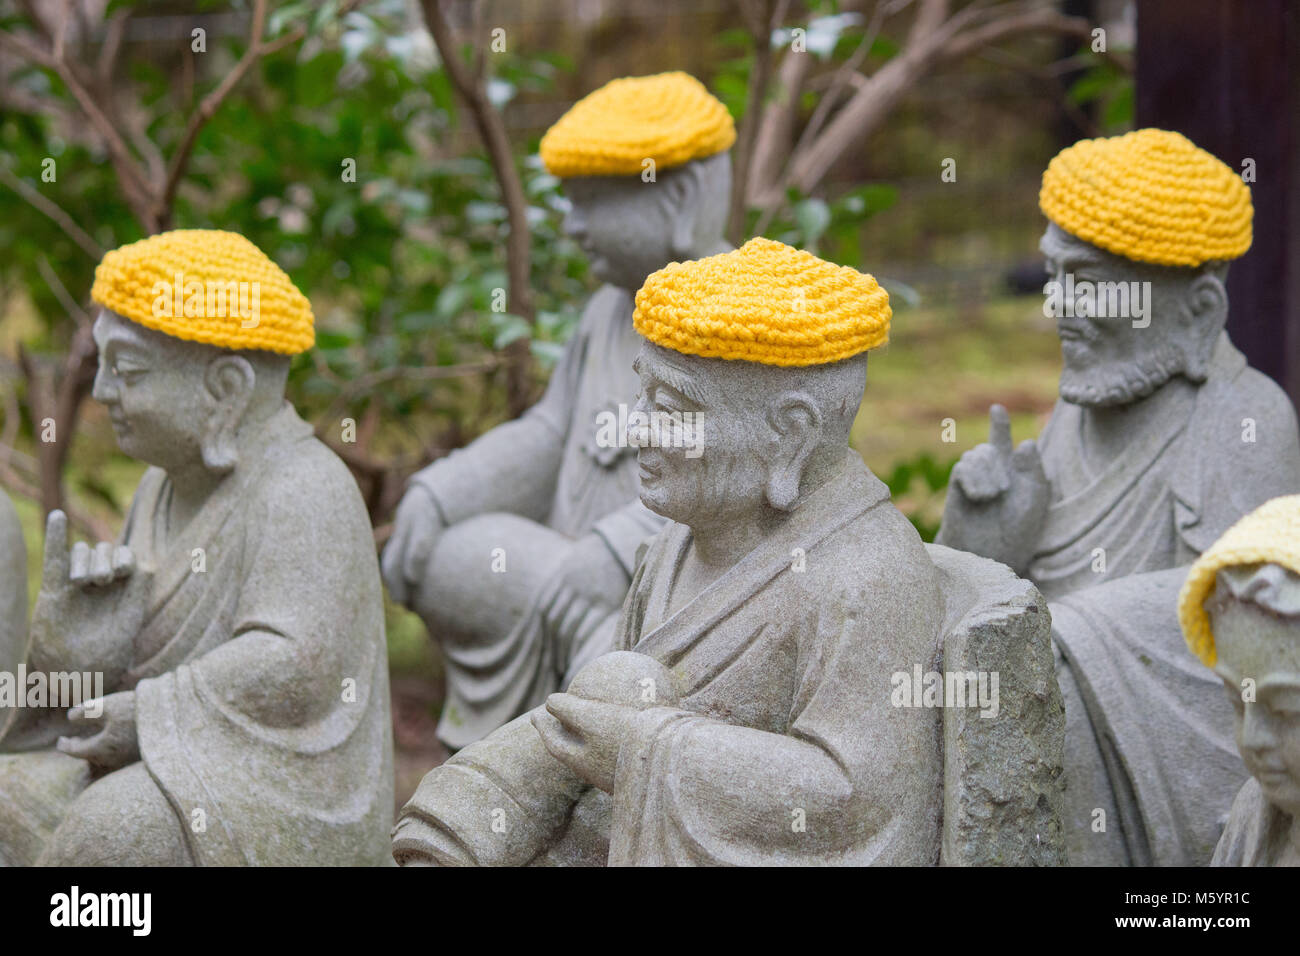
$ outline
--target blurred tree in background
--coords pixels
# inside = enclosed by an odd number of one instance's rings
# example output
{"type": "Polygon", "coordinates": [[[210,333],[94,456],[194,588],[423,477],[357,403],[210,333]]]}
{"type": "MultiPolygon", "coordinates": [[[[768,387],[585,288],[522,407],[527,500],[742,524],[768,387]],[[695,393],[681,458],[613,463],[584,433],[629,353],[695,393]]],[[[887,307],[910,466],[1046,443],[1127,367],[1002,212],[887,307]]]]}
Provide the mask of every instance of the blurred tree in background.
{"type": "MultiPolygon", "coordinates": [[[[134,480],[125,478],[106,428],[80,429],[95,368],[88,291],[102,251],[173,226],[240,231],[272,256],[310,297],[317,315],[318,347],[294,362],[290,397],[354,470],[380,537],[409,473],[524,408],[536,397],[591,285],[580,250],[562,235],[565,199],[536,159],[537,136],[565,105],[562,96],[542,122],[504,123],[531,104],[544,103],[581,68],[555,44],[522,42],[494,25],[512,4],[411,0],[201,0],[197,3],[84,0],[0,0],[0,275],[0,313],[10,325],[0,342],[0,483],[49,509],[64,506],[86,533],[111,538],[134,480]]],[[[1065,107],[1081,113],[1102,102],[1108,122],[1123,123],[1128,64],[1122,55],[1095,56],[1088,48],[1091,24],[1045,0],[881,0],[874,2],[736,0],[700,10],[713,73],[700,72],[738,119],[732,238],[761,233],[855,266],[863,264],[864,223],[898,204],[894,182],[839,182],[835,175],[921,84],[944,66],[1030,36],[1079,45],[1065,107]]],[[[903,461],[898,481],[921,475],[941,492],[946,463],[903,461]]],[[[909,284],[882,275],[900,309],[920,300],[909,284]]],[[[656,29],[669,29],[673,11],[655,12],[656,29]]]]}

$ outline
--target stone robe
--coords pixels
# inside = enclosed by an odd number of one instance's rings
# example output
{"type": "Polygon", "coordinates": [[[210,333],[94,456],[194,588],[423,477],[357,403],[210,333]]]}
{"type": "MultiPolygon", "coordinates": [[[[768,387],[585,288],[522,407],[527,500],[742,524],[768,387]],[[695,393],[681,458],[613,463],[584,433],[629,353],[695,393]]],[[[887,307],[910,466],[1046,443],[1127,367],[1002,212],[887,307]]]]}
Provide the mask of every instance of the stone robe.
{"type": "Polygon", "coordinates": [[[1210,859],[1233,798],[1247,777],[1233,740],[1232,713],[1219,679],[1187,652],[1176,615],[1177,596],[1190,563],[1237,520],[1271,498],[1300,491],[1300,451],[1295,414],[1288,397],[1270,380],[1249,366],[1224,333],[1216,345],[1207,380],[1198,390],[1189,415],[1153,422],[1144,433],[1133,435],[1125,454],[1094,468],[1082,457],[1081,408],[1059,401],[1038,444],[1053,492],[1046,521],[1028,576],[1049,600],[1058,659],[1058,678],[1066,703],[1067,829],[1072,863],[1102,865],[1204,865],[1210,859]],[[1097,808],[1107,811],[1105,833],[1092,829],[1097,808]]]}
{"type": "Polygon", "coordinates": [[[401,814],[394,835],[394,855],[423,854],[447,863],[510,864],[935,864],[939,858],[941,790],[941,710],[891,706],[891,674],[935,666],[943,613],[937,571],[914,529],[890,502],[887,489],[850,452],[845,472],[813,494],[776,532],[719,579],[671,615],[668,610],[678,571],[692,541],[690,528],[672,522],[651,542],[624,607],[615,646],[652,656],[671,670],[681,691],[680,704],[640,710],[619,754],[613,795],[587,786],[545,751],[526,714],[431,772],[401,814]]]}
{"type": "MultiPolygon", "coordinates": [[[[171,485],[164,472],[150,468],[135,493],[123,536],[140,566],[154,569],[153,595],[144,625],[135,638],[132,667],[114,691],[135,690],[137,733],[143,766],[169,803],[193,861],[202,865],[374,865],[386,862],[393,801],[391,725],[381,587],[367,513],[350,472],[286,403],[179,535],[166,528],[171,485]]],[[[65,806],[89,780],[74,776],[80,761],[39,750],[0,758],[0,799],[15,789],[15,803],[31,808],[32,786],[47,785],[65,806]]]]}
{"type": "MultiPolygon", "coordinates": [[[[429,576],[412,603],[443,646],[447,676],[447,700],[437,734],[453,748],[472,743],[555,692],[576,656],[608,649],[613,627],[588,626],[581,634],[546,634],[538,601],[540,586],[559,564],[568,541],[595,532],[609,548],[609,559],[631,576],[638,546],[664,523],[640,503],[635,448],[597,446],[601,412],[609,412],[618,420],[619,405],[634,406],[640,383],[631,366],[641,341],[632,324],[633,298],[629,291],[607,284],[593,295],[549,382],[543,398],[519,419],[502,424],[410,479],[430,493],[445,525],[454,526],[479,517],[463,548],[457,536],[445,534],[434,551],[452,549],[453,555],[433,555],[429,576]],[[479,540],[501,545],[513,558],[509,574],[492,574],[486,549],[482,562],[472,549],[479,540]],[[480,620],[473,609],[488,604],[513,608],[505,625],[480,620]],[[547,536],[494,516],[494,512],[516,516],[558,533],[547,536]]],[[[609,597],[612,608],[622,603],[622,593],[609,597]]]]}
{"type": "MultiPolygon", "coordinates": [[[[1281,866],[1289,848],[1293,818],[1266,800],[1257,780],[1251,777],[1242,788],[1233,803],[1227,825],[1213,856],[1210,866],[1239,867],[1281,866]]],[[[1292,857],[1297,853],[1291,850],[1292,857]]]]}

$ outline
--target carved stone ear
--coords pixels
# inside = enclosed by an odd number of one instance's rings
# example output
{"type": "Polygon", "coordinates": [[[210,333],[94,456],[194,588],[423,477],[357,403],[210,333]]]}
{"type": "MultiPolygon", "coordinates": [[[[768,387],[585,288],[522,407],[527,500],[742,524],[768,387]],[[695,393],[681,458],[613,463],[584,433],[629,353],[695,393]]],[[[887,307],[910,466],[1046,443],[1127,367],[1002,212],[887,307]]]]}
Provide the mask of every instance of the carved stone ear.
{"type": "Polygon", "coordinates": [[[1207,375],[1210,360],[1216,343],[1226,324],[1228,313],[1228,299],[1225,287],[1219,277],[1209,274],[1204,274],[1193,280],[1189,293],[1189,308],[1192,327],[1189,331],[1195,344],[1187,356],[1186,374],[1194,381],[1203,381],[1207,375]]]}
{"type": "Polygon", "coordinates": [[[209,363],[204,372],[204,381],[211,403],[211,410],[201,438],[201,452],[204,466],[215,472],[222,473],[231,471],[238,463],[237,431],[252,399],[256,376],[251,364],[241,356],[225,353],[209,363]]]}
{"type": "Polygon", "coordinates": [[[767,415],[768,424],[779,437],[772,443],[774,452],[769,461],[765,495],[770,506],[781,511],[792,511],[798,499],[805,469],[821,438],[821,414],[816,402],[809,396],[800,392],[790,392],[782,396],[769,407],[767,415]]]}

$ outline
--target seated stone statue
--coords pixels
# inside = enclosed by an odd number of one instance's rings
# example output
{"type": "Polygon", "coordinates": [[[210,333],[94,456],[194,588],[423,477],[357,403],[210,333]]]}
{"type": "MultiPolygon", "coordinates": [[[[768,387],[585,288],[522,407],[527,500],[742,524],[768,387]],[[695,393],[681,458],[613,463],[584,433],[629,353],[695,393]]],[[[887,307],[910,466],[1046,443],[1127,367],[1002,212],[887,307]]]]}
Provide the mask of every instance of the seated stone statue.
{"type": "Polygon", "coordinates": [[[939,859],[941,781],[940,710],[892,705],[892,675],[935,662],[944,614],[939,573],[916,532],[847,441],[865,387],[866,351],[886,341],[890,314],[887,295],[871,277],[766,239],[753,239],[735,252],[668,266],[648,278],[636,297],[635,327],[644,339],[635,361],[641,392],[628,432],[638,451],[641,501],[670,522],[648,545],[621,613],[613,654],[597,657],[561,692],[427,774],[394,830],[394,855],[402,864],[687,864],[750,863],[932,864],[939,859]]]}
{"type": "MultiPolygon", "coordinates": [[[[25,641],[27,593],[27,554],[21,527],[15,510],[7,495],[0,489],[0,672],[13,673],[20,661],[25,641]]],[[[0,734],[5,726],[7,716],[0,711],[0,734]]]]}
{"type": "Polygon", "coordinates": [[[564,228],[586,250],[593,274],[605,283],[590,299],[541,400],[521,418],[505,423],[415,475],[396,513],[392,537],[383,554],[383,574],[393,599],[418,612],[444,651],[447,695],[437,735],[451,748],[464,746],[541,702],[592,656],[609,649],[617,611],[628,588],[638,545],[663,524],[638,501],[635,456],[618,435],[637,392],[631,365],[639,340],[632,326],[633,294],[649,274],[672,261],[696,258],[728,249],[722,238],[728,203],[733,125],[726,108],[696,80],[682,73],[615,80],[575,104],[542,139],[540,153],[547,170],[561,178],[572,208],[564,228]]]}
{"type": "Polygon", "coordinates": [[[109,253],[98,268],[91,296],[102,308],[93,329],[100,356],[93,397],[106,406],[122,451],[151,465],[136,490],[120,543],[67,547],[66,517],[56,510],[48,517],[41,591],[33,613],[28,668],[42,673],[101,672],[106,696],[78,707],[21,711],[0,745],[0,862],[60,865],[285,865],[376,864],[386,861],[393,798],[391,732],[381,585],[366,508],[349,472],[284,398],[290,359],[315,341],[310,304],[282,271],[247,239],[221,231],[183,230],[157,235],[109,253]]]}
{"type": "MultiPolygon", "coordinates": [[[[1224,833],[1211,860],[1214,866],[1300,866],[1300,495],[1271,500],[1236,524],[1194,563],[1180,598],[1180,616],[1188,647],[1222,679],[1235,714],[1237,747],[1251,777],[1236,795],[1224,833]]],[[[1217,815],[1223,808],[1205,808],[1217,815]]]]}
{"type": "Polygon", "coordinates": [[[1232,170],[1176,133],[1146,128],[1117,138],[1083,141],[1059,153],[1044,175],[1039,204],[1050,221],[1041,242],[1051,279],[1046,289],[1062,342],[1061,397],[1040,440],[1013,448],[1006,412],[994,405],[990,441],[965,454],[953,471],[939,542],[1002,561],[1035,582],[1050,602],[1060,685],[1066,704],[1067,829],[1072,864],[1205,864],[1220,834],[1212,808],[1226,805],[1245,777],[1229,735],[1230,713],[1210,674],[1188,667],[1177,620],[1177,595],[1190,563],[1237,519],[1270,498],[1300,489],[1300,447],[1294,410],[1282,389],[1248,365],[1227,337],[1226,265],[1250,246],[1252,210],[1248,188],[1232,170]]]}

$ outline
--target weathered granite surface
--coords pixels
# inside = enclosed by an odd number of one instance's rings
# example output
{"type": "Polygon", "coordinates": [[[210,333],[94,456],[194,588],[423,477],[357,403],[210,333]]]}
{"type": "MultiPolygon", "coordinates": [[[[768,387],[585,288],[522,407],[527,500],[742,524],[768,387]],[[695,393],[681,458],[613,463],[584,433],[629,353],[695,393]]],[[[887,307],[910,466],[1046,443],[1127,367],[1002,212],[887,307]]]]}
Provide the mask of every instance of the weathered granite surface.
{"type": "Polygon", "coordinates": [[[1221,678],[1234,709],[1237,747],[1251,776],[1233,801],[1229,819],[1212,861],[1213,866],[1300,866],[1300,685],[1300,575],[1278,564],[1264,563],[1226,568],[1218,572],[1215,593],[1206,602],[1218,655],[1215,672],[1221,678]]]}
{"type": "Polygon", "coordinates": [[[62,707],[21,709],[0,747],[0,862],[87,865],[380,864],[387,859],[393,788],[391,729],[381,587],[368,515],[352,476],[283,398],[289,358],[268,352],[236,351],[189,342],[153,331],[104,309],[93,327],[101,358],[93,397],[107,406],[122,451],[151,464],[137,489],[120,543],[68,546],[66,517],[57,510],[48,517],[43,582],[31,625],[30,669],[101,673],[106,696],[65,713],[62,707]]]}
{"type": "Polygon", "coordinates": [[[1149,283],[1147,325],[1129,316],[1072,315],[1058,318],[1064,361],[1059,400],[1041,437],[1013,446],[1006,411],[994,405],[989,441],[966,453],[953,472],[938,542],[994,558],[1026,574],[1050,602],[1061,689],[1067,709],[1067,830],[1072,864],[1205,864],[1219,838],[1218,819],[1246,776],[1231,740],[1229,706],[1209,671],[1188,667],[1176,611],[1177,595],[1190,562],[1241,516],[1272,497],[1300,490],[1300,444],[1293,407],[1279,386],[1248,365],[1223,330],[1228,314],[1225,264],[1210,263],[1194,269],[1149,265],[1108,253],[1049,224],[1041,242],[1052,279],[1061,284],[1075,272],[1108,281],[1149,283]]]}
{"type": "Polygon", "coordinates": [[[605,417],[623,421],[636,398],[637,381],[631,367],[640,340],[632,326],[633,294],[648,274],[672,261],[699,258],[728,248],[722,238],[730,186],[730,157],[724,152],[661,171],[652,183],[638,176],[574,177],[563,182],[572,207],[563,228],[588,254],[593,274],[605,283],[590,299],[541,400],[519,419],[503,424],[416,474],[395,515],[393,535],[383,555],[383,575],[393,598],[417,611],[442,646],[447,676],[447,698],[438,734],[453,749],[473,742],[563,687],[585,660],[611,647],[613,624],[633,573],[636,548],[664,523],[638,501],[635,449],[609,438],[605,417]]]}

